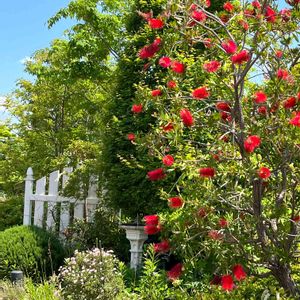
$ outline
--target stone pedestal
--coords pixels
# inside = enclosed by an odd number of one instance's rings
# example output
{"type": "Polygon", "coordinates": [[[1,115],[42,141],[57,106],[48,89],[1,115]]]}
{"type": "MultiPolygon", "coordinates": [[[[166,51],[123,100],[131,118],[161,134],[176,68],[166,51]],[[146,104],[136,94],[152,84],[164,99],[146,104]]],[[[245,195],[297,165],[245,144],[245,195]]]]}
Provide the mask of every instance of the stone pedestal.
{"type": "Polygon", "coordinates": [[[131,248],[130,250],[131,254],[130,267],[135,270],[136,270],[141,267],[142,260],[143,254],[143,245],[146,240],[147,240],[148,236],[144,232],[144,226],[128,225],[121,225],[120,228],[125,229],[126,233],[126,237],[130,242],[131,248]]]}

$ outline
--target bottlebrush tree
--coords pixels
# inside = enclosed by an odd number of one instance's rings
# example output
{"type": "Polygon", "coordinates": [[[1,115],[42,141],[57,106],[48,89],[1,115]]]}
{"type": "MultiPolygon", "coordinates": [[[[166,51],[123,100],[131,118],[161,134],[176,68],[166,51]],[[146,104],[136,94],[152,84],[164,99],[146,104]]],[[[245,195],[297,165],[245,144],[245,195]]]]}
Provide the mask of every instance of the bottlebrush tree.
{"type": "MultiPolygon", "coordinates": [[[[155,249],[169,249],[183,260],[167,273],[171,280],[192,274],[199,278],[204,274],[205,261],[209,262],[211,284],[220,284],[224,290],[232,290],[249,275],[260,277],[274,276],[280,285],[291,295],[299,295],[299,290],[293,278],[292,266],[295,262],[299,236],[300,204],[300,128],[299,51],[297,47],[299,32],[299,18],[298,1],[289,2],[289,7],[279,10],[277,1],[238,1],[225,3],[221,12],[213,13],[209,9],[210,1],[169,1],[164,14],[146,19],[145,24],[157,32],[156,38],[139,50],[138,55],[146,64],[140,75],[146,77],[155,64],[157,78],[155,90],[140,82],[135,95],[144,111],[151,109],[156,120],[148,134],[135,140],[137,148],[162,161],[146,175],[149,181],[174,180],[173,188],[161,191],[161,201],[168,201],[170,212],[146,218],[145,231],[150,234],[160,234],[165,247],[156,244],[155,249]]],[[[138,117],[143,117],[136,108],[132,108],[138,117]]],[[[201,277],[208,283],[210,279],[201,277]]]]}

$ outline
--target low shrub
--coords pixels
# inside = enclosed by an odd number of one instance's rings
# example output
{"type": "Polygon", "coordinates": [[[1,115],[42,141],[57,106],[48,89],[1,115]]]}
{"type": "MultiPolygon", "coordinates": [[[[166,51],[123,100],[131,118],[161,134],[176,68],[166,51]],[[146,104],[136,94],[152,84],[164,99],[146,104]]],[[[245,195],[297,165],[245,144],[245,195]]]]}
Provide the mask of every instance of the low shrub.
{"type": "Polygon", "coordinates": [[[101,249],[95,248],[95,249],[82,252],[76,251],[73,257],[66,259],[66,263],[64,267],[60,268],[60,272],[58,278],[61,284],[61,291],[64,299],[81,300],[86,300],[90,299],[99,300],[117,300],[121,292],[125,289],[122,274],[119,268],[119,262],[111,251],[106,252],[101,249]]]}
{"type": "Polygon", "coordinates": [[[52,234],[40,228],[32,226],[16,226],[1,232],[0,233],[0,278],[4,278],[9,277],[10,272],[17,269],[23,271],[25,275],[34,279],[35,280],[40,280],[44,277],[50,275],[62,265],[65,251],[59,240],[52,234]]]}

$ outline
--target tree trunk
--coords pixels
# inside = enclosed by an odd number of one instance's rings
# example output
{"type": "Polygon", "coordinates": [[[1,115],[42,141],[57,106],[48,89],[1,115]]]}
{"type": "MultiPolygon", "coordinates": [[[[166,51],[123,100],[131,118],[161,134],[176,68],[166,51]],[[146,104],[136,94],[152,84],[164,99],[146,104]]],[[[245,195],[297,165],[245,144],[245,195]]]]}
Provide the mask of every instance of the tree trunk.
{"type": "Polygon", "coordinates": [[[279,264],[276,266],[271,267],[271,271],[273,275],[277,280],[282,288],[290,295],[294,297],[296,298],[294,299],[300,299],[300,292],[296,284],[291,277],[290,273],[291,273],[290,267],[285,264],[279,264]]]}

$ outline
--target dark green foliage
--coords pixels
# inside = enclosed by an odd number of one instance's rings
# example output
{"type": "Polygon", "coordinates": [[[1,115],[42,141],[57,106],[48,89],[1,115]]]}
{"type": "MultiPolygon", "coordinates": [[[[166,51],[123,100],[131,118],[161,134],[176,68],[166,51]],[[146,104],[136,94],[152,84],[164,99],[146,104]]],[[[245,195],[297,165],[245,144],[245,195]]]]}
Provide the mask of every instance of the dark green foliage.
{"type": "Polygon", "coordinates": [[[23,213],[23,197],[17,196],[9,196],[11,197],[1,198],[0,196],[0,231],[2,231],[12,226],[19,225],[23,224],[22,223],[23,213]]]}
{"type": "Polygon", "coordinates": [[[52,234],[40,228],[27,226],[15,226],[0,233],[0,278],[7,278],[12,270],[22,270],[26,275],[38,281],[58,270],[59,267],[63,262],[65,251],[59,240],[52,234]]]}

